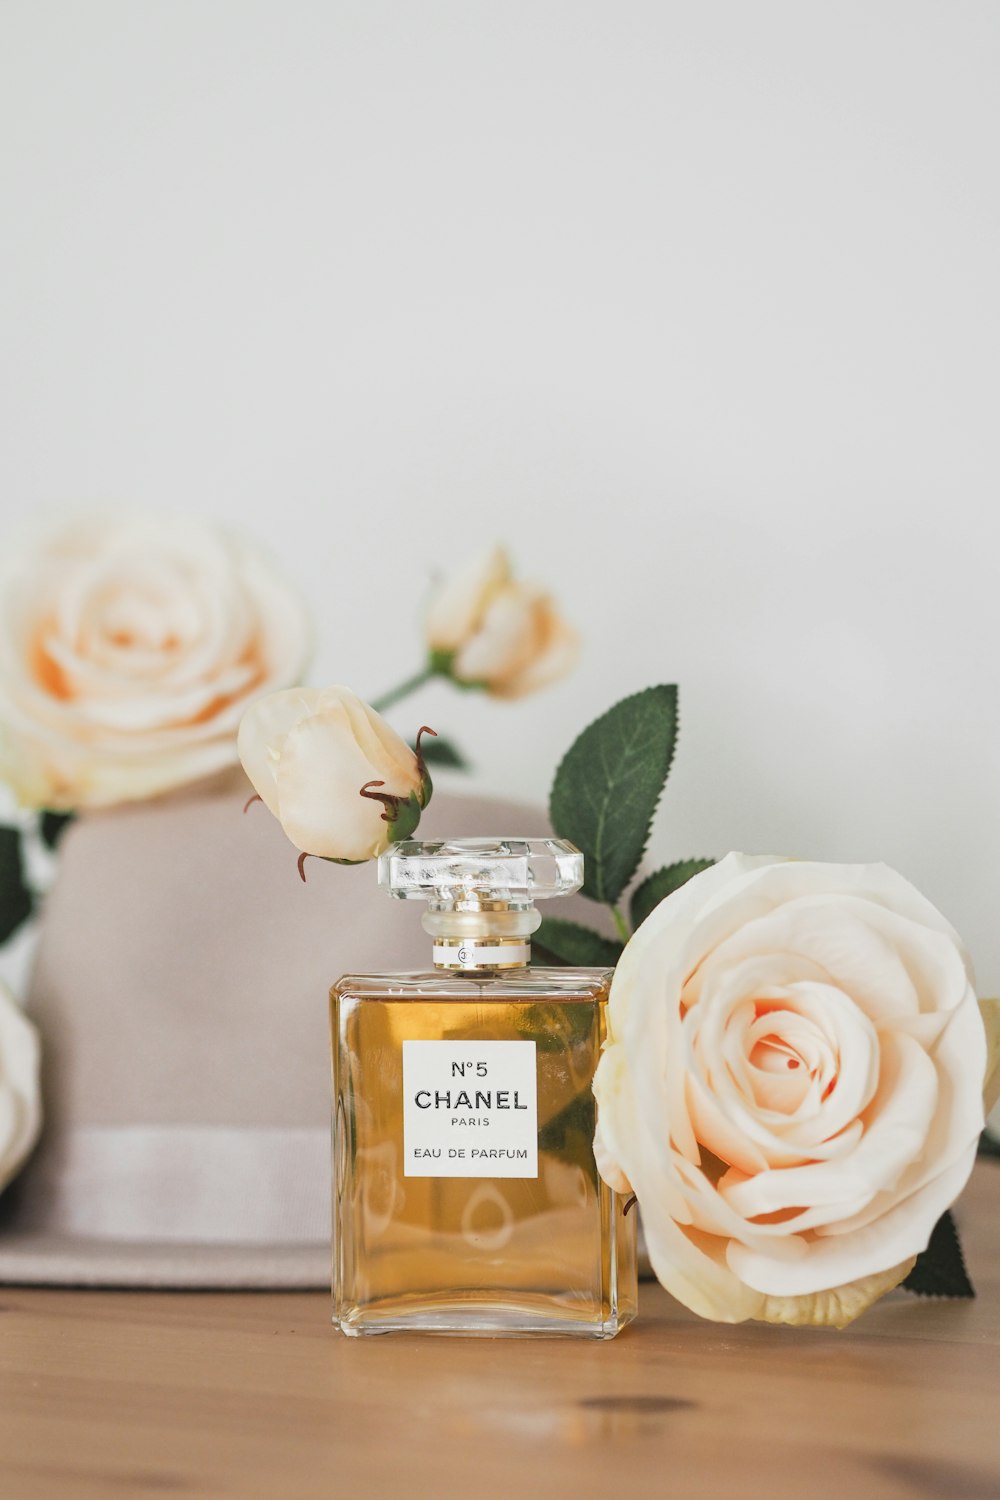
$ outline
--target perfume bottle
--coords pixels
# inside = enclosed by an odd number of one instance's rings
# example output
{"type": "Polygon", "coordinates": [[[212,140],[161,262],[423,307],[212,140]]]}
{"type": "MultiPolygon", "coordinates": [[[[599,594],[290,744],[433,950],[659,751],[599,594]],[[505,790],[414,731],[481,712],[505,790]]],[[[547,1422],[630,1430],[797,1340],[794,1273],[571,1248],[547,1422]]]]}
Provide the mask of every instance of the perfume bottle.
{"type": "Polygon", "coordinates": [[[583,857],[572,845],[556,839],[509,839],[395,843],[379,860],[379,883],[395,899],[427,901],[422,925],[434,940],[432,971],[342,978],[331,990],[334,1113],[333,1321],[348,1336],[406,1331],[477,1335],[612,1337],[635,1316],[637,1298],[635,1216],[597,1173],[593,1151],[595,1116],[592,1080],[606,1032],[605,1012],[612,970],[529,967],[531,935],[541,922],[534,901],[572,892],[583,883],[583,857]]]}

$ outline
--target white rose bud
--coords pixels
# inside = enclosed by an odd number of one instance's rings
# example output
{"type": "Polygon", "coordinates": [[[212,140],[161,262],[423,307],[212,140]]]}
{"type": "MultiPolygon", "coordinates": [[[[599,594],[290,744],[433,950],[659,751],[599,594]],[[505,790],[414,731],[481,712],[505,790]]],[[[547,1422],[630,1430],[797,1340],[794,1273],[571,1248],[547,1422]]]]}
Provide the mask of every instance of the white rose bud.
{"type": "Polygon", "coordinates": [[[25,805],[65,809],[97,807],[149,797],[236,764],[235,730],[246,704],[259,692],[289,685],[300,678],[308,655],[309,629],[301,603],[254,548],[235,534],[191,520],[101,517],[81,520],[50,534],[36,546],[7,556],[0,582],[0,773],[25,805]]]}
{"type": "Polygon", "coordinates": [[[513,580],[507,555],[498,546],[454,571],[435,591],[426,616],[425,629],[432,662],[438,671],[460,683],[483,688],[496,697],[515,698],[531,693],[571,671],[577,659],[580,639],[558,612],[550,596],[538,587],[513,580]]]}
{"type": "Polygon", "coordinates": [[[609,1041],[596,1073],[598,1167],[607,1182],[638,1195],[653,1269],[668,1291],[696,1312],[713,1319],[844,1325],[906,1276],[939,1219],[961,1190],[971,1170],[997,1063],[996,1002],[977,1005],[967,954],[949,923],[914,887],[887,866],[791,862],[732,854],[661,902],[628,942],[615,974],[608,1005],[609,1041]]]}
{"type": "Polygon", "coordinates": [[[238,737],[239,756],[257,793],[280,822],[288,838],[302,852],[346,864],[373,860],[393,842],[410,837],[431,794],[431,782],[422,760],[378,714],[346,687],[335,686],[322,689],[290,689],[255,700],[242,719],[238,737]]]}
{"type": "Polygon", "coordinates": [[[40,1054],[37,1032],[20,1010],[4,986],[0,985],[0,1190],[15,1176],[37,1140],[42,1121],[39,1079],[40,1054]]]}

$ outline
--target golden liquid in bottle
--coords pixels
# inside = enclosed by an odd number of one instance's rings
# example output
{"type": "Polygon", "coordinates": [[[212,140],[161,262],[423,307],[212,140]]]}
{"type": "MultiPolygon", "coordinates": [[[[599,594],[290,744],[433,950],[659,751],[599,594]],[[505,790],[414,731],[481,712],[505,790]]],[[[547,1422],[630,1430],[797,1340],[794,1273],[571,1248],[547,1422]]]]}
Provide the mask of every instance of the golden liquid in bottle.
{"type": "Polygon", "coordinates": [[[608,976],[603,971],[522,970],[469,977],[443,973],[342,980],[332,993],[335,1119],[334,1216],[334,1317],[345,1333],[366,1333],[402,1329],[493,1334],[570,1333],[609,1338],[634,1316],[636,1299],[635,1218],[623,1215],[624,1201],[599,1178],[592,1152],[596,1105],[590,1088],[604,1036],[608,976]],[[404,1174],[403,1041],[532,1041],[536,1044],[538,1171],[532,1178],[415,1176],[404,1174]]]}

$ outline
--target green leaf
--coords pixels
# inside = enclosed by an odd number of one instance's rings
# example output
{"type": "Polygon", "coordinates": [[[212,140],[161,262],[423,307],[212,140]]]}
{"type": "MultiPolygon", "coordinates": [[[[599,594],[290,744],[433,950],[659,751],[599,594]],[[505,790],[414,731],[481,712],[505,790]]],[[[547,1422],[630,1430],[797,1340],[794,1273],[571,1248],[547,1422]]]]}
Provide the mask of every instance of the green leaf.
{"type": "Polygon", "coordinates": [[[674,863],[655,872],[642,881],[633,893],[630,902],[630,912],[633,928],[637,928],[660,902],[679,888],[695,875],[712,866],[715,861],[711,859],[691,859],[674,863]]]}
{"type": "Polygon", "coordinates": [[[515,1007],[518,1013],[513,1019],[515,1030],[527,1039],[533,1039],[539,1053],[548,1052],[561,1054],[565,1058],[576,1058],[579,1054],[579,1063],[570,1062],[571,1074],[579,1067],[585,1071],[598,1040],[599,1019],[596,1013],[598,1006],[552,1002],[515,1007]]]}
{"type": "Polygon", "coordinates": [[[587,967],[610,967],[615,965],[622,952],[622,944],[577,923],[563,919],[545,917],[534,937],[534,942],[559,962],[587,967]]]}
{"type": "Polygon", "coordinates": [[[538,1150],[565,1158],[574,1164],[580,1161],[593,1140],[596,1127],[596,1104],[591,1088],[586,1089],[573,1097],[559,1113],[539,1128],[538,1136],[538,1150]]]}
{"type": "Polygon", "coordinates": [[[51,850],[55,849],[68,824],[72,822],[75,815],[71,812],[66,812],[47,810],[41,813],[39,820],[39,830],[40,836],[45,846],[51,850]]]}
{"type": "MultiPolygon", "coordinates": [[[[429,765],[468,771],[472,768],[466,757],[453,742],[443,737],[439,736],[433,739],[429,738],[422,741],[421,754],[425,763],[429,765]]],[[[411,742],[411,749],[415,747],[411,742]]]]}
{"type": "Polygon", "coordinates": [[[33,898],[24,876],[20,831],[17,827],[0,826],[0,943],[6,942],[31,915],[33,907],[33,898]]]}
{"type": "Polygon", "coordinates": [[[585,855],[584,895],[613,906],[634,875],[646,848],[653,816],[671,765],[677,735],[677,688],[673,685],[657,685],[620,701],[583,731],[566,754],[556,772],[550,799],[550,817],[556,834],[577,844],[585,855]]]}
{"type": "Polygon", "coordinates": [[[456,652],[452,650],[431,649],[428,656],[428,671],[433,675],[450,676],[456,652]]]}
{"type": "Polygon", "coordinates": [[[418,826],[423,810],[430,798],[431,789],[428,777],[427,784],[417,793],[412,793],[408,799],[399,800],[395,806],[395,816],[389,824],[393,842],[406,840],[412,837],[418,826]]]}
{"type": "Polygon", "coordinates": [[[450,650],[430,650],[427,670],[430,676],[441,676],[450,681],[452,685],[461,691],[489,691],[489,684],[484,680],[455,676],[454,667],[457,652],[450,650]]]}
{"type": "Polygon", "coordinates": [[[973,1298],[975,1293],[967,1272],[954,1220],[950,1212],[946,1211],[937,1222],[927,1247],[917,1258],[915,1266],[902,1283],[903,1288],[923,1296],[973,1298]]]}

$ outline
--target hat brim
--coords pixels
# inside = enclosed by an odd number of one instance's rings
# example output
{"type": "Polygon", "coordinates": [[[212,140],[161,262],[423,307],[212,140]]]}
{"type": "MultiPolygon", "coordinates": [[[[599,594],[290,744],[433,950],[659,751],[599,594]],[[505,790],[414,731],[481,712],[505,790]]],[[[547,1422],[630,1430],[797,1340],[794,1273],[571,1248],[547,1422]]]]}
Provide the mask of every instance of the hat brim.
{"type": "Polygon", "coordinates": [[[66,1286],[115,1289],[262,1290],[309,1290],[330,1288],[330,1243],[292,1245],[284,1244],[167,1243],[140,1241],[114,1241],[34,1231],[0,1233],[0,1283],[9,1285],[66,1286]]]}
{"type": "MultiPolygon", "coordinates": [[[[46,1232],[17,1230],[0,1233],[0,1284],[10,1285],[118,1289],[281,1291],[328,1290],[331,1280],[330,1243],[292,1245],[275,1243],[254,1245],[195,1242],[114,1241],[46,1232]]],[[[638,1246],[640,1279],[653,1279],[640,1226],[638,1246]]]]}

